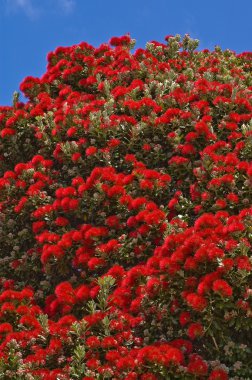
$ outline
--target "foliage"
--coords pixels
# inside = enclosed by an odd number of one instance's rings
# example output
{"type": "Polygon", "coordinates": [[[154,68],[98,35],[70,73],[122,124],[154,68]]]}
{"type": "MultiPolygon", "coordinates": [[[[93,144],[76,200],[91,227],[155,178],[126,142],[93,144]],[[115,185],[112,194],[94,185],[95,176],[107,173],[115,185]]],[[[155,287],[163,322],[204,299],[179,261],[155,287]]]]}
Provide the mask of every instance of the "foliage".
{"type": "Polygon", "coordinates": [[[15,93],[12,106],[0,108],[0,379],[55,380],[78,379],[82,380],[123,379],[131,380],[206,379],[252,379],[252,276],[251,272],[252,214],[252,98],[251,53],[237,54],[229,50],[195,51],[199,42],[188,37],[167,36],[165,44],[154,41],[147,43],[146,48],[133,51],[134,41],[127,35],[112,38],[109,43],[96,48],[84,42],[70,47],[59,47],[48,55],[48,71],[40,78],[27,77],[19,87],[29,100],[23,104],[15,93]]]}

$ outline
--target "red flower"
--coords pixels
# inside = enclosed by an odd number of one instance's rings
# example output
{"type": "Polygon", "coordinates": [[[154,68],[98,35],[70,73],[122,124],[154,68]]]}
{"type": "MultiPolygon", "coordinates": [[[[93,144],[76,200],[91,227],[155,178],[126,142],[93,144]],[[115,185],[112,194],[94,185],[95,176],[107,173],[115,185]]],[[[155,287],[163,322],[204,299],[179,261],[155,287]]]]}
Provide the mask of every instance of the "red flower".
{"type": "Polygon", "coordinates": [[[96,257],[93,258],[88,261],[88,268],[92,271],[93,271],[100,267],[104,266],[106,262],[103,259],[96,257]]]}
{"type": "Polygon", "coordinates": [[[6,335],[12,332],[13,330],[13,328],[11,324],[6,322],[7,323],[4,323],[0,324],[0,336],[6,335]]]}
{"type": "Polygon", "coordinates": [[[68,129],[67,134],[68,137],[71,137],[75,135],[77,131],[77,128],[76,127],[72,127],[68,129]]]}
{"type": "Polygon", "coordinates": [[[169,165],[183,165],[188,163],[189,161],[189,159],[181,156],[173,156],[168,162],[169,165]]]}
{"type": "Polygon", "coordinates": [[[97,148],[95,146],[91,146],[87,148],[85,152],[86,154],[86,156],[91,156],[93,155],[97,152],[97,148]]]}
{"type": "Polygon", "coordinates": [[[86,361],[86,365],[89,369],[93,369],[94,370],[98,368],[101,364],[99,360],[95,359],[90,359],[86,361]]]}
{"type": "Polygon", "coordinates": [[[105,337],[101,342],[101,347],[105,348],[112,347],[117,347],[118,345],[118,343],[116,339],[112,337],[108,336],[109,337],[105,337]]]}
{"type": "Polygon", "coordinates": [[[222,209],[226,208],[227,204],[225,200],[223,199],[217,199],[215,204],[218,208],[222,209]]]}
{"type": "Polygon", "coordinates": [[[213,291],[220,294],[221,296],[226,297],[231,297],[233,292],[231,286],[224,280],[218,279],[214,281],[212,287],[213,291]]]}
{"type": "Polygon", "coordinates": [[[186,325],[186,324],[190,322],[191,318],[191,316],[189,312],[182,312],[180,315],[179,320],[180,324],[182,327],[186,325]]]}
{"type": "Polygon", "coordinates": [[[193,307],[191,308],[197,311],[202,311],[206,308],[207,304],[207,300],[203,297],[195,293],[190,293],[186,296],[186,300],[189,306],[193,307]]]}
{"type": "Polygon", "coordinates": [[[58,298],[60,302],[64,303],[73,304],[76,302],[76,299],[73,288],[69,282],[65,281],[56,286],[55,293],[58,298]]]}
{"type": "MultiPolygon", "coordinates": [[[[183,363],[184,359],[182,352],[178,349],[173,347],[169,347],[167,351],[165,348],[164,353],[165,359],[164,364],[167,365],[173,364],[174,365],[178,365],[183,363]]],[[[161,345],[161,349],[162,351],[162,347],[161,345]]]]}
{"type": "Polygon", "coordinates": [[[136,158],[135,155],[131,154],[126,154],[124,158],[126,160],[124,161],[132,162],[136,162],[136,158]]]}
{"type": "Polygon", "coordinates": [[[55,224],[58,226],[65,226],[69,224],[69,220],[67,218],[63,217],[57,217],[55,221],[55,224]]]}
{"type": "Polygon", "coordinates": [[[78,300],[81,301],[89,299],[90,295],[90,290],[88,286],[84,285],[80,285],[75,291],[75,294],[78,300]]]}
{"type": "Polygon", "coordinates": [[[123,35],[125,36],[117,37],[112,37],[109,42],[111,44],[109,45],[116,46],[128,46],[130,44],[131,40],[130,36],[128,35],[123,35]]]}
{"type": "Polygon", "coordinates": [[[187,330],[187,334],[190,338],[190,339],[194,340],[195,338],[200,337],[202,336],[204,331],[203,326],[199,323],[191,323],[188,328],[187,330]]]}
{"type": "Polygon", "coordinates": [[[85,239],[95,239],[97,237],[107,236],[108,232],[108,229],[105,227],[92,227],[87,231],[85,233],[85,239]]]}
{"type": "Polygon", "coordinates": [[[39,322],[34,316],[30,315],[25,315],[20,318],[19,323],[27,327],[27,328],[40,329],[41,329],[41,326],[39,322]]]}
{"type": "Polygon", "coordinates": [[[232,269],[234,265],[234,260],[230,258],[225,258],[227,259],[223,259],[222,262],[224,268],[228,271],[232,269]]]}
{"type": "Polygon", "coordinates": [[[147,144],[144,144],[142,147],[143,150],[147,152],[151,150],[151,145],[147,144]]]}
{"type": "Polygon", "coordinates": [[[9,128],[5,128],[0,132],[0,136],[3,138],[5,138],[7,136],[11,136],[16,134],[16,131],[13,129],[9,128]]]}
{"type": "Polygon", "coordinates": [[[208,380],[228,380],[228,375],[226,371],[222,369],[216,369],[211,372],[209,378],[208,376],[208,380]]]}
{"type": "Polygon", "coordinates": [[[119,222],[120,220],[118,216],[116,215],[112,215],[106,218],[106,223],[109,227],[114,228],[112,227],[116,228],[119,227],[119,222]]]}
{"type": "Polygon", "coordinates": [[[86,343],[88,347],[93,348],[100,347],[100,343],[101,345],[99,338],[95,336],[91,336],[86,339],[86,343]]]}
{"type": "Polygon", "coordinates": [[[122,371],[125,371],[129,369],[134,369],[137,365],[137,364],[133,358],[129,356],[127,357],[120,358],[117,360],[116,365],[117,368],[122,371]]]}
{"type": "Polygon", "coordinates": [[[146,373],[142,375],[141,375],[140,379],[143,380],[158,380],[158,377],[155,375],[151,373],[146,373]]]}
{"type": "Polygon", "coordinates": [[[53,338],[50,340],[49,349],[54,355],[57,352],[61,351],[62,347],[62,343],[60,339],[54,338],[53,338]]]}
{"type": "Polygon", "coordinates": [[[121,144],[121,141],[119,139],[113,138],[115,139],[110,139],[108,142],[108,146],[111,147],[116,147],[121,144]]]}
{"type": "Polygon", "coordinates": [[[35,234],[39,231],[46,225],[45,221],[36,221],[38,222],[34,222],[32,225],[32,229],[35,234]]]}
{"type": "Polygon", "coordinates": [[[206,375],[208,371],[208,366],[207,364],[199,355],[193,354],[191,357],[187,367],[187,371],[192,374],[195,375],[199,376],[206,375]]]}
{"type": "Polygon", "coordinates": [[[73,162],[77,162],[81,157],[81,153],[77,152],[73,153],[71,157],[73,162]]]}
{"type": "Polygon", "coordinates": [[[236,194],[232,193],[229,193],[227,196],[227,198],[230,202],[238,204],[237,203],[239,202],[239,198],[236,194]]]}
{"type": "Polygon", "coordinates": [[[251,271],[252,267],[252,265],[248,256],[240,256],[238,257],[237,257],[235,261],[236,265],[239,270],[251,271]]]}

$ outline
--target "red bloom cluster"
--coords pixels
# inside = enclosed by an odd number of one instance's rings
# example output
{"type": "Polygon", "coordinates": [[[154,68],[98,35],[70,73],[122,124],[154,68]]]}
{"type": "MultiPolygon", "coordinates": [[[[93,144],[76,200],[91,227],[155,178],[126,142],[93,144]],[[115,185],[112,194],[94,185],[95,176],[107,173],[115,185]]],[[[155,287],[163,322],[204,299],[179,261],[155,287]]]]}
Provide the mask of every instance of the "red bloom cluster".
{"type": "Polygon", "coordinates": [[[115,380],[204,379],[252,378],[251,368],[252,294],[251,284],[252,204],[251,122],[252,110],[251,53],[236,54],[230,51],[194,51],[198,43],[188,37],[166,36],[166,44],[153,41],[131,53],[134,41],[128,35],[112,38],[109,43],[96,48],[84,42],[70,47],[60,47],[48,55],[47,72],[40,78],[27,77],[19,87],[28,99],[26,103],[15,101],[12,107],[0,107],[0,372],[7,376],[54,380],[63,379],[92,380],[110,378],[115,380]]]}

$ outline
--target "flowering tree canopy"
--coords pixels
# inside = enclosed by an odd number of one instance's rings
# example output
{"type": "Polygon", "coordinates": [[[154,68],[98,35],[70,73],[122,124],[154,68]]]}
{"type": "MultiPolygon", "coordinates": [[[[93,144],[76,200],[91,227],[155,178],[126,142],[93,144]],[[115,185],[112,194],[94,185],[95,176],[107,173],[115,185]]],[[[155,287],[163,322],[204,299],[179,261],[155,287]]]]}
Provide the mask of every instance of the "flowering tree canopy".
{"type": "Polygon", "coordinates": [[[22,380],[94,380],[110,379],[114,380],[197,379],[216,380],[252,378],[252,263],[251,259],[252,225],[252,53],[237,54],[231,50],[195,51],[199,42],[188,37],[167,36],[165,44],[154,41],[133,52],[134,40],[127,35],[112,38],[109,43],[96,48],[84,42],[70,47],[59,47],[48,55],[47,72],[40,78],[27,77],[19,87],[28,100],[23,104],[16,93],[12,105],[0,108],[0,378],[22,380]]]}

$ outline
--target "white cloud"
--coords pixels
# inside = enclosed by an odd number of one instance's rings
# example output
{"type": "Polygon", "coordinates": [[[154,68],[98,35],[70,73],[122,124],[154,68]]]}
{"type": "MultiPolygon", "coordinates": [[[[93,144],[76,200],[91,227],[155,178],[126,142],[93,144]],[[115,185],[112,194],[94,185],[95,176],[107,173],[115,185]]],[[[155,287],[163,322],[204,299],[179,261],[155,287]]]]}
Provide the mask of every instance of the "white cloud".
{"type": "Polygon", "coordinates": [[[58,0],[58,3],[61,9],[66,13],[71,13],[73,10],[75,5],[75,1],[73,0],[58,0]]]}
{"type": "Polygon", "coordinates": [[[49,12],[59,12],[59,11],[63,13],[68,14],[72,13],[76,4],[74,0],[45,0],[39,3],[35,0],[6,0],[6,9],[8,13],[18,12],[22,12],[28,17],[32,20],[36,20],[40,16],[49,12]]]}
{"type": "Polygon", "coordinates": [[[7,3],[7,10],[10,12],[22,11],[31,19],[36,19],[39,15],[40,11],[34,4],[32,0],[8,0],[7,3]]]}

